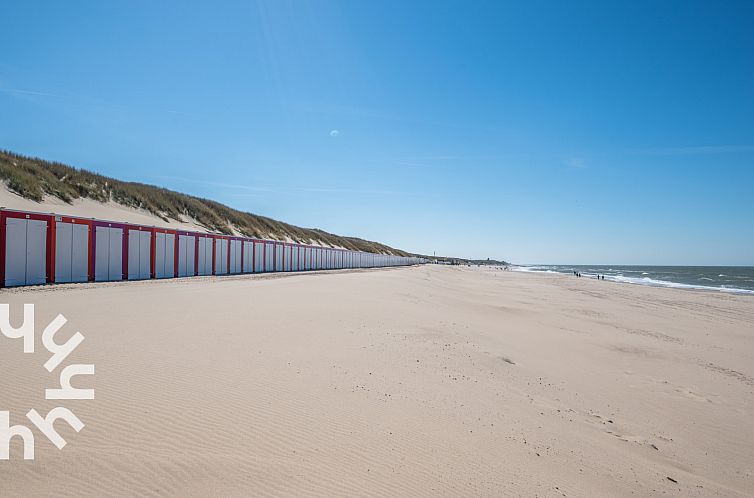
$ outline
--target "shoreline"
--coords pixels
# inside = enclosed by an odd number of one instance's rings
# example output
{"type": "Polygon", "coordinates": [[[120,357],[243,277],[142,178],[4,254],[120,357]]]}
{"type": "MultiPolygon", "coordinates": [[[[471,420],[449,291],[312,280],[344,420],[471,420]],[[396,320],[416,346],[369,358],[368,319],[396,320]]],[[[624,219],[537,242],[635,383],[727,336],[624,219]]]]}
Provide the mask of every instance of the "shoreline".
{"type": "MultiPolygon", "coordinates": [[[[647,287],[697,291],[717,292],[726,294],[754,296],[754,289],[749,289],[732,287],[712,286],[682,283],[665,280],[657,280],[646,277],[642,278],[611,275],[604,274],[604,281],[608,281],[620,284],[629,284],[647,287]]],[[[520,265],[510,265],[511,270],[518,273],[541,274],[551,274],[562,275],[567,277],[572,275],[564,271],[560,271],[547,269],[531,269],[539,266],[543,267],[550,266],[568,266],[566,265],[532,265],[528,266],[520,265]]],[[[589,273],[584,273],[585,279],[595,279],[597,274],[589,273]]],[[[678,268],[693,268],[686,266],[678,266],[678,268]]],[[[657,268],[648,265],[646,268],[657,268]]],[[[583,265],[578,265],[573,267],[576,268],[583,265]]],[[[635,268],[641,268],[638,264],[635,268]]],[[[616,266],[625,266],[623,265],[613,265],[616,266]]]]}

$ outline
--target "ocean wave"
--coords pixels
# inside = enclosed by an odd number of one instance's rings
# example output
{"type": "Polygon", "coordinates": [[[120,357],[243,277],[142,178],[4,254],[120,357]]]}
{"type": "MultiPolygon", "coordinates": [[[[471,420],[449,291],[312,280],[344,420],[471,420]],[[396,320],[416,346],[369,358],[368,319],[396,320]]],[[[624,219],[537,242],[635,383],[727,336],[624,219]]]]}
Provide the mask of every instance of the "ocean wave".
{"type": "Polygon", "coordinates": [[[658,287],[703,290],[724,292],[729,293],[754,295],[754,290],[736,288],[721,286],[723,287],[679,283],[670,281],[653,279],[648,277],[638,278],[606,275],[604,280],[609,280],[617,282],[628,283],[651,286],[658,287]]]}
{"type": "MultiPolygon", "coordinates": [[[[579,271],[584,278],[595,278],[599,275],[603,275],[605,280],[622,283],[627,283],[657,287],[712,291],[736,294],[754,295],[754,290],[721,284],[717,286],[674,282],[662,278],[674,273],[663,270],[660,278],[651,278],[648,272],[641,272],[642,277],[634,276],[624,276],[623,271],[612,275],[599,269],[585,268],[581,270],[569,267],[540,265],[525,266],[511,267],[515,271],[572,275],[574,270],[579,271]]],[[[696,277],[700,280],[714,282],[716,279],[705,277],[696,277]]],[[[637,274],[641,271],[626,269],[625,273],[632,274],[637,274]]],[[[750,281],[749,277],[738,277],[746,280],[747,285],[750,281]]]]}
{"type": "Polygon", "coordinates": [[[555,271],[547,267],[535,266],[512,266],[511,269],[512,271],[525,272],[551,273],[562,273],[564,272],[555,271]]]}

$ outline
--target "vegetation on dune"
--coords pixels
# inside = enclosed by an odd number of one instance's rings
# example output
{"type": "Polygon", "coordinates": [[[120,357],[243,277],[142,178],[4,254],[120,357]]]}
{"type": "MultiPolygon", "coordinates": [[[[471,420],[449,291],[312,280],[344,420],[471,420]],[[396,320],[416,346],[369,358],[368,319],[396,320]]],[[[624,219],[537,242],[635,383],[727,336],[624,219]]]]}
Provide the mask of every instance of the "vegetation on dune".
{"type": "Polygon", "coordinates": [[[41,202],[45,196],[54,196],[70,204],[76,198],[87,198],[102,202],[113,201],[123,205],[145,210],[166,221],[170,219],[182,221],[189,217],[209,230],[231,235],[234,228],[243,235],[250,237],[283,239],[288,238],[301,243],[318,243],[361,251],[402,255],[406,253],[379,243],[352,237],[342,237],[317,229],[302,228],[262,216],[236,210],[220,203],[141,183],[119,181],[96,173],[62,164],[24,156],[0,149],[0,179],[14,192],[26,198],[41,202]]]}

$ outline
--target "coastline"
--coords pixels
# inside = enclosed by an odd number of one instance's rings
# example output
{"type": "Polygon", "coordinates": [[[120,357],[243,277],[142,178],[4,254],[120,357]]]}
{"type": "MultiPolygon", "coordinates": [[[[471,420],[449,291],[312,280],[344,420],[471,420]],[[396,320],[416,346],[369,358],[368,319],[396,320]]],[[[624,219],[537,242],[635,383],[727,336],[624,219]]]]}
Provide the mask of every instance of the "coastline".
{"type": "MultiPolygon", "coordinates": [[[[749,296],[622,285],[549,274],[509,272],[486,268],[425,265],[420,267],[265,278],[243,277],[68,285],[0,292],[15,311],[24,303],[36,303],[38,329],[60,312],[87,338],[76,351],[76,360],[96,363],[96,401],[73,407],[86,426],[79,434],[62,424],[58,428],[69,444],[59,451],[39,434],[35,463],[19,460],[20,444],[12,444],[12,460],[0,466],[4,489],[18,495],[98,496],[123,492],[172,496],[228,495],[289,496],[400,495],[404,496],[589,495],[750,496],[754,491],[750,462],[754,461],[754,433],[748,429],[754,406],[754,314],[749,296]]],[[[40,366],[43,354],[23,355],[17,342],[0,336],[0,359],[7,370],[0,383],[13,424],[32,406],[43,413],[54,406],[38,399],[52,379],[40,366]]]]}
{"type": "MultiPolygon", "coordinates": [[[[605,281],[610,281],[615,283],[641,285],[650,287],[667,288],[701,291],[710,291],[741,295],[754,295],[754,289],[721,285],[717,286],[687,283],[675,281],[658,279],[646,276],[649,272],[643,272],[641,277],[624,276],[623,274],[611,275],[590,268],[590,270],[582,272],[583,276],[589,278],[594,278],[598,275],[603,275],[605,281]]],[[[554,270],[551,268],[573,268],[579,271],[583,268],[589,268],[589,265],[511,265],[511,270],[523,273],[541,273],[571,276],[570,271],[562,270],[554,270]]],[[[734,269],[743,268],[749,269],[751,267],[733,267],[679,266],[675,267],[665,266],[660,267],[636,265],[637,266],[611,265],[617,268],[634,268],[650,270],[657,268],[677,268],[681,269],[704,268],[734,269]]],[[[603,265],[602,268],[609,268],[609,271],[615,271],[608,265],[603,265]]],[[[630,270],[636,272],[638,270],[630,270]]]]}

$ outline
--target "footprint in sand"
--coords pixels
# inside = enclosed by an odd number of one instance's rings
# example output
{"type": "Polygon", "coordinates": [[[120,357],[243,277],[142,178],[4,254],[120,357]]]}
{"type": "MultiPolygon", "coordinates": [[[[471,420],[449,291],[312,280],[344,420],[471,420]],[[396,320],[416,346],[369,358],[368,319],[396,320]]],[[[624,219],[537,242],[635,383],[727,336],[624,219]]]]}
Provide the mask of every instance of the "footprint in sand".
{"type": "Polygon", "coordinates": [[[683,397],[697,401],[701,402],[705,402],[712,403],[712,400],[696,393],[689,388],[680,387],[675,389],[675,392],[680,393],[683,397]]]}

